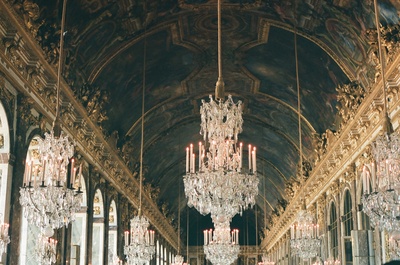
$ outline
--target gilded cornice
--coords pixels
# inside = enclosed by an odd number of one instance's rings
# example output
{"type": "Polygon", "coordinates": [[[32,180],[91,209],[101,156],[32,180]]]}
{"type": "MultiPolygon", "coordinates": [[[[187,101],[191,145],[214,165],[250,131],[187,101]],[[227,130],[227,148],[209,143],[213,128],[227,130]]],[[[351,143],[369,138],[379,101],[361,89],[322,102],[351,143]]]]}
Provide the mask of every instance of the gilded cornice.
{"type": "MultiPolygon", "coordinates": [[[[381,131],[383,124],[383,102],[382,80],[378,79],[356,111],[341,130],[336,136],[336,141],[333,141],[327,148],[326,152],[315,166],[309,178],[302,189],[304,193],[296,193],[284,213],[281,214],[276,224],[271,230],[260,245],[268,250],[272,248],[286,232],[294,221],[296,217],[295,213],[300,209],[301,197],[305,196],[306,200],[309,205],[322,196],[329,190],[334,186],[334,192],[339,184],[333,182],[338,181],[343,175],[348,168],[367,148],[369,144],[381,131]]],[[[389,101],[388,106],[391,120],[395,129],[399,126],[399,119],[400,102],[398,93],[400,81],[400,52],[390,60],[391,64],[387,67],[387,81],[389,101]]]]}
{"type": "MultiPolygon", "coordinates": [[[[0,1],[0,68],[6,77],[15,87],[19,92],[34,100],[33,108],[50,119],[54,119],[55,113],[55,101],[56,90],[55,86],[57,75],[56,70],[46,60],[42,50],[32,38],[20,18],[5,1],[0,1]]],[[[74,97],[73,93],[67,84],[62,79],[61,86],[60,99],[62,107],[61,118],[62,128],[70,137],[74,139],[77,147],[86,160],[95,166],[100,174],[117,188],[119,193],[127,197],[132,204],[139,206],[139,184],[137,180],[116,151],[105,139],[100,129],[88,116],[87,112],[83,107],[74,97]]],[[[144,192],[142,210],[151,223],[172,247],[177,248],[177,235],[175,230],[168,222],[148,193],[144,192]]]]}

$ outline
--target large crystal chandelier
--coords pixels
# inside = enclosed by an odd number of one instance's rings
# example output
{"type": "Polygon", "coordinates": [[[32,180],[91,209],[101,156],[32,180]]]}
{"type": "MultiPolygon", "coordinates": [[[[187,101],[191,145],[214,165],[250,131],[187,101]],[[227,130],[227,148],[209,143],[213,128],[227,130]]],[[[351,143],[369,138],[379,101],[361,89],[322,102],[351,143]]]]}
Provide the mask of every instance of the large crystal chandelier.
{"type": "MultiPolygon", "coordinates": [[[[4,253],[8,252],[7,251],[7,246],[10,242],[10,238],[8,234],[9,224],[2,222],[0,224],[0,256],[4,253]]],[[[0,218],[2,218],[2,215],[0,215],[0,218]]],[[[1,257],[0,259],[1,261],[1,257]]]]}
{"type": "Polygon", "coordinates": [[[155,253],[154,235],[155,235],[154,231],[148,229],[149,223],[146,217],[138,215],[131,219],[130,224],[130,231],[125,231],[125,240],[124,253],[127,257],[127,265],[143,265],[150,261],[153,257],[155,253]]]}
{"type": "Polygon", "coordinates": [[[57,241],[42,234],[40,234],[37,240],[35,248],[35,254],[36,260],[40,263],[38,264],[46,265],[50,265],[56,262],[56,251],[57,241]]]}
{"type": "Polygon", "coordinates": [[[238,236],[239,231],[236,229],[231,231],[230,229],[229,222],[225,222],[221,223],[214,223],[215,228],[214,232],[212,229],[204,231],[204,252],[206,256],[206,259],[210,261],[214,265],[230,265],[237,259],[240,249],[238,241],[239,237],[238,236]]]}
{"type": "Polygon", "coordinates": [[[235,103],[230,95],[225,101],[224,94],[224,83],[222,77],[221,54],[221,4],[219,0],[218,5],[218,59],[219,75],[215,91],[215,100],[210,95],[210,102],[202,101],[201,114],[201,133],[204,139],[204,144],[200,141],[197,160],[192,143],[186,150],[186,174],[184,178],[184,185],[189,207],[194,207],[203,215],[211,213],[212,221],[222,222],[226,220],[230,221],[233,216],[254,205],[258,190],[258,183],[256,161],[256,148],[249,145],[248,150],[248,170],[243,169],[243,144],[238,145],[238,135],[242,130],[242,102],[235,103]],[[196,160],[199,161],[196,167],[196,160]]]}
{"type": "Polygon", "coordinates": [[[141,127],[140,171],[139,174],[139,204],[138,215],[131,219],[130,226],[130,231],[125,231],[125,239],[124,254],[127,256],[127,265],[145,265],[152,259],[155,253],[155,247],[154,240],[155,232],[151,230],[148,230],[149,222],[147,218],[141,215],[143,182],[143,160],[144,138],[144,125],[145,107],[144,109],[145,101],[145,88],[146,84],[145,80],[146,58],[146,47],[147,41],[145,36],[144,43],[143,70],[142,97],[142,104],[141,127]]]}
{"type": "Polygon", "coordinates": [[[28,222],[42,228],[45,228],[46,236],[52,236],[52,230],[68,225],[70,221],[74,220],[74,215],[80,208],[82,197],[80,190],[75,184],[76,178],[76,170],[73,161],[69,169],[70,158],[74,155],[74,148],[73,144],[69,142],[68,137],[61,131],[61,127],[58,120],[59,112],[61,66],[63,58],[63,39],[65,24],[66,1],[64,0],[61,26],[57,89],[56,114],[51,133],[45,133],[45,140],[39,139],[39,165],[33,165],[32,161],[27,163],[24,177],[23,186],[20,190],[20,202],[24,209],[28,222]]]}
{"type": "Polygon", "coordinates": [[[400,138],[398,134],[393,132],[388,113],[386,100],[385,63],[381,46],[377,0],[374,1],[375,13],[375,19],[377,30],[378,45],[381,68],[381,72],[383,87],[384,108],[383,110],[385,122],[384,125],[384,133],[376,138],[375,142],[371,143],[372,151],[376,164],[372,162],[372,165],[364,167],[363,178],[364,193],[362,198],[363,210],[369,217],[373,225],[381,230],[393,231],[400,230],[400,181],[398,177],[400,173],[400,138]]]}
{"type": "Polygon", "coordinates": [[[319,238],[319,228],[318,224],[314,224],[314,219],[311,213],[304,209],[304,210],[299,211],[295,224],[291,226],[291,237],[290,244],[292,255],[296,255],[303,259],[307,259],[312,258],[318,256],[319,251],[321,242],[319,238]]]}
{"type": "Polygon", "coordinates": [[[257,263],[259,264],[257,265],[275,265],[275,262],[271,261],[269,257],[265,252],[262,257],[262,261],[257,263]]]}

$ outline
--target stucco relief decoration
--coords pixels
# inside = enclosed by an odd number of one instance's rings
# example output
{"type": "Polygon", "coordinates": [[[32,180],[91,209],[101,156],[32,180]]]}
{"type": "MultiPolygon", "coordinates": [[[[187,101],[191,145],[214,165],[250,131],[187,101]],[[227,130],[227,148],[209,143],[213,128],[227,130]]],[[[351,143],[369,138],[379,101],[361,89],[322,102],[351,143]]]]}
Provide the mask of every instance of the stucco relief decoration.
{"type": "Polygon", "coordinates": [[[81,89],[75,92],[77,97],[81,102],[86,109],[89,117],[91,118],[91,120],[101,126],[102,122],[108,119],[107,114],[105,110],[105,104],[107,104],[109,100],[109,96],[107,91],[101,90],[93,87],[89,84],[86,84],[81,87],[81,89]]]}
{"type": "Polygon", "coordinates": [[[337,107],[340,120],[340,130],[348,123],[348,121],[353,119],[356,112],[363,100],[365,95],[365,88],[354,82],[349,84],[340,85],[335,89],[338,93],[337,98],[338,103],[337,107]]]}
{"type": "Polygon", "coordinates": [[[295,195],[299,189],[300,187],[300,182],[294,178],[293,177],[291,178],[285,182],[285,190],[286,196],[289,200],[290,201],[295,195]]]}
{"type": "Polygon", "coordinates": [[[400,27],[399,23],[394,25],[387,25],[383,27],[380,28],[381,32],[382,41],[382,45],[386,48],[388,63],[392,59],[399,49],[400,47],[400,27]]]}
{"type": "Polygon", "coordinates": [[[58,26],[55,21],[49,17],[45,20],[41,17],[42,13],[41,7],[36,3],[30,0],[25,0],[23,1],[15,1],[13,6],[16,11],[22,16],[25,26],[31,33],[43,50],[47,61],[53,65],[57,63],[58,59],[58,53],[59,33],[58,26]]]}

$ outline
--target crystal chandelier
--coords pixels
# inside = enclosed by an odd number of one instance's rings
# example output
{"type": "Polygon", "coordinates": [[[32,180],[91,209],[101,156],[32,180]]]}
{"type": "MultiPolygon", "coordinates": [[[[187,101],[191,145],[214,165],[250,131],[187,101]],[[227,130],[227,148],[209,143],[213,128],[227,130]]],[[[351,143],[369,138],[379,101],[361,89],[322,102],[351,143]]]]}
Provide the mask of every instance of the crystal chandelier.
{"type": "MultiPolygon", "coordinates": [[[[300,210],[298,214],[294,225],[291,226],[291,235],[290,246],[292,255],[297,255],[303,259],[307,259],[312,258],[317,256],[320,248],[321,242],[319,238],[319,228],[318,224],[314,224],[314,219],[312,214],[306,210],[306,206],[304,201],[304,208],[300,210]]],[[[297,90],[298,102],[298,123],[299,145],[299,152],[300,176],[302,176],[303,164],[302,141],[301,118],[301,106],[300,89],[298,69],[297,42],[297,34],[295,29],[294,39],[295,49],[295,61],[297,90]]]]}
{"type": "Polygon", "coordinates": [[[275,262],[271,261],[267,254],[264,253],[262,257],[262,262],[258,262],[258,265],[275,265],[275,262]]]}
{"type": "Polygon", "coordinates": [[[154,235],[155,235],[154,231],[148,229],[149,223],[146,217],[138,215],[131,219],[130,224],[130,231],[125,231],[125,240],[124,253],[127,257],[127,265],[143,265],[152,259],[155,253],[154,235]]]}
{"type": "MultiPolygon", "coordinates": [[[[3,222],[1,223],[0,224],[0,257],[3,253],[7,253],[7,246],[10,242],[10,238],[8,234],[9,224],[3,222]]],[[[2,216],[3,215],[0,215],[0,219],[2,216]]],[[[1,261],[1,257],[0,259],[1,261]]]]}
{"type": "Polygon", "coordinates": [[[142,98],[141,132],[140,167],[139,178],[139,204],[138,215],[131,219],[130,226],[130,231],[125,231],[125,239],[124,254],[127,256],[127,265],[145,265],[152,259],[155,253],[155,247],[154,240],[155,232],[151,230],[148,230],[149,222],[147,218],[141,214],[143,182],[143,159],[144,137],[144,119],[145,111],[144,113],[145,97],[145,87],[146,51],[146,36],[144,42],[143,71],[142,98]]]}
{"type": "Polygon", "coordinates": [[[291,237],[290,244],[292,255],[297,255],[303,259],[307,259],[312,258],[317,256],[319,251],[321,242],[319,238],[319,228],[318,224],[313,223],[313,215],[306,210],[301,210],[298,214],[295,224],[291,226],[291,237]]]}
{"type": "Polygon", "coordinates": [[[188,265],[188,263],[184,262],[184,257],[179,254],[177,254],[174,258],[174,262],[170,264],[173,265],[188,265]]]}
{"type": "Polygon", "coordinates": [[[329,257],[328,259],[324,261],[324,265],[340,265],[341,263],[341,261],[337,259],[336,260],[332,257],[329,257]]]}
{"type": "Polygon", "coordinates": [[[79,211],[82,199],[80,188],[76,189],[75,181],[76,171],[73,160],[70,168],[68,168],[70,160],[74,153],[74,148],[73,144],[69,142],[68,137],[61,131],[61,127],[58,120],[59,111],[61,67],[63,56],[63,39],[65,24],[66,1],[64,0],[61,26],[60,43],[60,49],[58,70],[57,89],[56,113],[52,131],[49,133],[45,133],[45,140],[39,139],[39,165],[33,165],[32,161],[26,163],[23,185],[20,190],[20,202],[24,209],[28,222],[42,228],[46,228],[46,235],[51,237],[53,229],[68,225],[70,221],[73,221],[75,212],[79,211]]]}
{"type": "Polygon", "coordinates": [[[40,234],[37,240],[35,248],[36,260],[40,263],[38,264],[46,265],[50,265],[56,262],[56,251],[57,241],[42,234],[40,234]]]}
{"type": "Polygon", "coordinates": [[[400,239],[396,238],[398,237],[391,236],[389,239],[389,247],[388,249],[390,258],[393,260],[399,260],[400,258],[400,239]]]}
{"type": "Polygon", "coordinates": [[[381,45],[377,1],[374,2],[379,54],[383,87],[384,109],[383,108],[384,118],[384,133],[376,138],[375,142],[371,143],[372,151],[376,164],[372,163],[371,167],[365,166],[363,172],[363,194],[362,198],[363,210],[369,217],[373,225],[381,230],[393,231],[400,230],[400,182],[398,178],[400,171],[400,138],[398,134],[393,131],[387,110],[386,93],[385,70],[382,48],[381,45]]]}
{"type": "Polygon", "coordinates": [[[206,256],[206,259],[210,261],[214,265],[230,265],[237,259],[240,249],[238,241],[238,235],[239,231],[236,229],[231,231],[229,226],[229,222],[224,222],[222,223],[214,223],[215,229],[213,232],[212,229],[204,231],[204,252],[206,256]]]}
{"type": "Polygon", "coordinates": [[[196,166],[196,158],[192,144],[186,150],[186,174],[184,178],[184,185],[189,207],[195,207],[201,214],[205,215],[211,213],[212,220],[219,222],[230,221],[233,216],[254,205],[258,190],[258,183],[256,161],[256,148],[249,145],[248,150],[248,170],[243,169],[243,144],[238,145],[238,135],[242,130],[242,102],[235,103],[230,95],[224,100],[224,83],[222,77],[221,54],[221,4],[219,0],[218,5],[218,56],[219,76],[216,84],[215,101],[211,95],[209,103],[202,99],[201,116],[201,132],[205,143],[199,142],[198,159],[198,166],[196,166]]]}

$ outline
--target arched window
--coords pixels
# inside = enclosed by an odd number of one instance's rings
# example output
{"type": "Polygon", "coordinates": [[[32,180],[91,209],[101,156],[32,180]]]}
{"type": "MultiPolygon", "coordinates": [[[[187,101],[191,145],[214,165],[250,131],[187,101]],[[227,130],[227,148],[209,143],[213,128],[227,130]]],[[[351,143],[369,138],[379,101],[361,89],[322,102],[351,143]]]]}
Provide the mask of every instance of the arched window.
{"type": "Polygon", "coordinates": [[[11,143],[10,136],[9,131],[10,131],[6,114],[5,109],[0,101],[0,155],[5,154],[3,159],[0,160],[0,214],[2,214],[3,222],[4,220],[8,221],[8,216],[10,204],[10,193],[6,191],[11,190],[11,181],[9,181],[10,177],[10,168],[9,163],[7,158],[10,151],[10,141],[11,143]]]}
{"type": "Polygon", "coordinates": [[[330,253],[333,258],[337,259],[338,257],[338,228],[337,217],[336,206],[334,202],[331,202],[330,209],[329,227],[330,237],[330,253]]]}
{"type": "Polygon", "coordinates": [[[349,190],[345,190],[344,200],[342,221],[343,223],[343,230],[344,248],[345,260],[345,264],[353,264],[352,251],[352,247],[351,232],[353,229],[353,223],[352,206],[351,195],[349,190]]]}
{"type": "MultiPolygon", "coordinates": [[[[38,264],[35,258],[35,249],[36,241],[40,233],[40,229],[34,225],[28,223],[27,219],[24,215],[25,210],[26,209],[22,208],[22,216],[23,216],[21,224],[20,237],[20,251],[19,256],[20,254],[19,265],[36,265],[38,264]]],[[[38,143],[39,136],[35,136],[31,141],[28,150],[26,158],[26,163],[30,163],[32,166],[32,168],[40,164],[39,158],[38,143]]]]}
{"type": "Polygon", "coordinates": [[[93,204],[93,221],[92,244],[92,264],[103,264],[103,260],[104,238],[104,208],[103,199],[101,191],[98,188],[95,193],[93,204]]]}
{"type": "Polygon", "coordinates": [[[115,262],[119,260],[118,254],[117,251],[117,233],[118,235],[117,226],[117,211],[116,204],[114,200],[112,200],[109,210],[109,230],[108,235],[109,233],[108,246],[108,260],[110,264],[115,264],[112,262],[115,262]]]}
{"type": "Polygon", "coordinates": [[[80,176],[79,183],[82,193],[83,191],[82,197],[81,210],[75,214],[75,220],[72,224],[71,229],[71,244],[70,265],[85,265],[86,248],[87,228],[86,230],[87,224],[87,198],[86,187],[85,182],[83,176],[80,176]]]}
{"type": "MultiPolygon", "coordinates": [[[[0,157],[3,157],[0,160],[0,218],[0,222],[8,223],[9,218],[10,206],[11,205],[10,200],[11,193],[7,191],[11,191],[11,173],[12,169],[9,163],[8,159],[10,151],[10,129],[8,123],[7,117],[3,106],[0,101],[0,157]]],[[[0,253],[0,262],[2,261],[2,257],[0,253]]]]}

